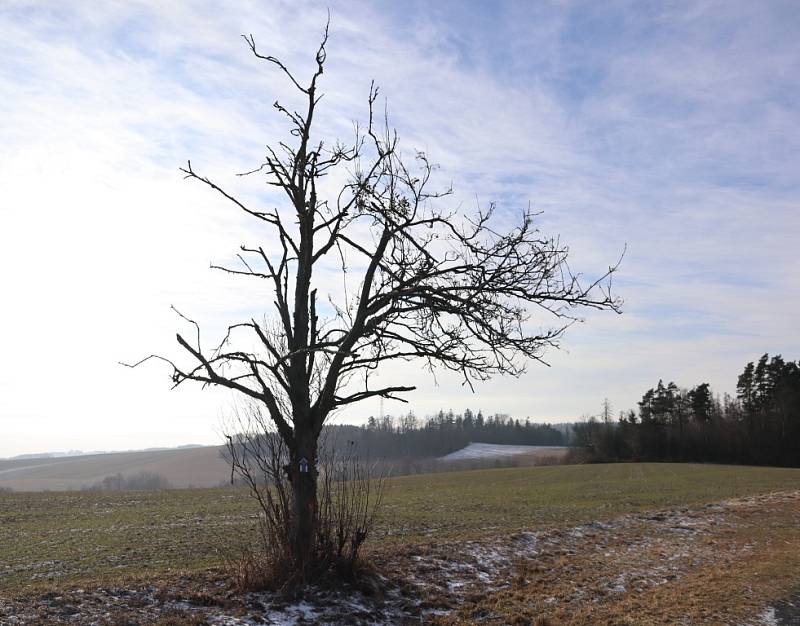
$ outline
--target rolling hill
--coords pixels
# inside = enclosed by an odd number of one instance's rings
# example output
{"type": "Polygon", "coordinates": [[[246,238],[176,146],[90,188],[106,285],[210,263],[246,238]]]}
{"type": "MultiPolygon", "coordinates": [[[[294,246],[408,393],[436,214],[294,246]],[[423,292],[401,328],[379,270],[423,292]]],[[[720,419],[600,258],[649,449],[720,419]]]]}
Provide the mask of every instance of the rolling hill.
{"type": "Polygon", "coordinates": [[[161,475],[175,487],[214,487],[230,480],[230,467],[221,456],[222,447],[214,446],[197,447],[98,454],[74,456],[49,457],[0,460],[0,488],[9,487],[16,491],[68,490],[93,485],[106,477],[119,474],[128,477],[146,472],[161,475]]]}

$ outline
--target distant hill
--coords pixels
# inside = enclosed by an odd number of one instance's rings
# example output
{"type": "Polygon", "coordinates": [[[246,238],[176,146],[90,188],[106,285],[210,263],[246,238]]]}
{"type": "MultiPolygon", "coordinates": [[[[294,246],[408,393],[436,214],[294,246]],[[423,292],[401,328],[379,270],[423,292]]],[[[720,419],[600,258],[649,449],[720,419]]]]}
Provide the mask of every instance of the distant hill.
{"type": "Polygon", "coordinates": [[[26,455],[12,459],[0,460],[0,487],[9,487],[17,491],[63,490],[80,489],[97,483],[109,476],[120,474],[125,477],[134,476],[145,472],[162,476],[175,487],[213,487],[230,480],[230,467],[221,456],[222,446],[183,446],[171,449],[156,449],[126,452],[77,454],[72,455],[52,453],[39,456],[26,455]]]}
{"type": "Polygon", "coordinates": [[[6,458],[0,458],[0,462],[14,460],[22,460],[46,458],[58,458],[79,456],[100,455],[123,453],[142,452],[170,450],[205,447],[197,444],[184,444],[184,445],[173,447],[153,447],[140,450],[106,451],[102,450],[88,451],[77,450],[31,453],[18,455],[6,458]]]}

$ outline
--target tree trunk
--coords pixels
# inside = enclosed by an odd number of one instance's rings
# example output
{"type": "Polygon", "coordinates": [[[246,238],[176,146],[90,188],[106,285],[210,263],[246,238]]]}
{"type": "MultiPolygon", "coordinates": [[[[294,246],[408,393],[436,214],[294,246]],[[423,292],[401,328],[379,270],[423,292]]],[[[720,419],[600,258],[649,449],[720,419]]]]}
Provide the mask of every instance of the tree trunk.
{"type": "Polygon", "coordinates": [[[304,579],[313,560],[318,518],[317,513],[317,440],[310,434],[298,433],[297,447],[292,451],[290,472],[294,501],[294,526],[293,530],[294,538],[294,561],[304,579]]]}

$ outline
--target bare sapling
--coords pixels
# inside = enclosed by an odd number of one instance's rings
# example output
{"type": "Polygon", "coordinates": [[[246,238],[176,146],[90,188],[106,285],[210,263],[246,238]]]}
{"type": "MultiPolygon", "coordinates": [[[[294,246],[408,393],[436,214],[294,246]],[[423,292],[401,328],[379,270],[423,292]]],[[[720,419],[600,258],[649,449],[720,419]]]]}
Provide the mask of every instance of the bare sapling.
{"type": "MultiPolygon", "coordinates": [[[[296,534],[292,531],[296,526],[290,454],[286,444],[256,404],[249,404],[243,415],[238,412],[230,427],[234,434],[227,435],[226,456],[231,465],[231,481],[244,483],[260,509],[255,542],[247,542],[227,560],[236,586],[244,590],[263,589],[296,590],[328,573],[336,574],[340,579],[354,579],[362,567],[361,548],[373,529],[376,513],[381,503],[387,479],[367,457],[362,456],[355,442],[337,440],[323,432],[319,449],[317,481],[316,531],[310,547],[311,557],[297,562],[296,534]]],[[[308,556],[305,545],[302,554],[308,556]]]]}

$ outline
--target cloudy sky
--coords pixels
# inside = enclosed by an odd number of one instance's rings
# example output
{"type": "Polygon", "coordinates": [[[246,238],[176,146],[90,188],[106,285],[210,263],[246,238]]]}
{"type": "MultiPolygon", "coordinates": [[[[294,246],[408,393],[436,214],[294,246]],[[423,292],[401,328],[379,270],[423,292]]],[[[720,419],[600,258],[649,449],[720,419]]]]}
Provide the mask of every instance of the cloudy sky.
{"type": "MultiPolygon", "coordinates": [[[[794,1],[588,2],[292,2],[3,1],[0,10],[0,457],[43,450],[122,449],[219,441],[222,420],[236,401],[230,394],[188,387],[171,392],[167,368],[156,363],[132,371],[117,364],[152,353],[177,354],[173,333],[183,329],[170,304],[192,315],[212,335],[226,324],[270,308],[269,294],[251,283],[234,281],[209,269],[210,263],[228,259],[241,243],[261,242],[262,234],[217,197],[179,175],[185,160],[251,201],[272,201],[261,180],[234,176],[263,162],[264,146],[286,134],[271,103],[289,92],[283,76],[251,56],[240,35],[251,32],[262,51],[279,56],[300,75],[308,74],[330,5],[331,27],[320,124],[325,136],[350,136],[352,121],[364,121],[370,80],[378,82],[405,150],[423,149],[440,165],[440,181],[455,186],[454,207],[497,201],[501,215],[512,216],[529,204],[542,212],[540,227],[571,244],[573,267],[590,276],[613,263],[628,244],[616,290],[625,300],[624,315],[595,314],[567,333],[562,350],[547,355],[551,367],[534,366],[520,379],[495,379],[470,393],[446,375],[435,382],[415,369],[383,373],[420,385],[409,399],[417,415],[469,407],[540,420],[563,420],[598,412],[605,396],[617,410],[631,407],[660,377],[686,387],[706,380],[719,392],[733,392],[738,371],[765,351],[800,358],[798,252],[800,237],[800,14],[794,1]]],[[[376,400],[336,419],[355,422],[381,410],[376,400]]],[[[407,410],[387,402],[386,413],[407,410]]]]}

